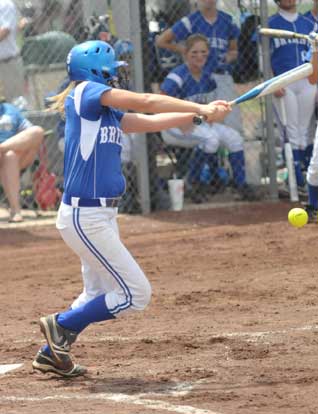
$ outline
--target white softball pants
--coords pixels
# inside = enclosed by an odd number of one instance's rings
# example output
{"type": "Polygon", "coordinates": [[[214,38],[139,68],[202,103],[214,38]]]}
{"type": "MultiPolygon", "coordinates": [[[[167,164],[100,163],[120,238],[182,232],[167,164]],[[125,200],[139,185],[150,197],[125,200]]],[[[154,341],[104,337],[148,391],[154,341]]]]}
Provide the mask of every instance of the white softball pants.
{"type": "Polygon", "coordinates": [[[310,161],[307,172],[307,181],[310,185],[314,186],[318,186],[318,129],[317,127],[314,142],[313,152],[310,161]]]}
{"type": "Polygon", "coordinates": [[[180,140],[180,147],[184,141],[184,140],[197,141],[197,145],[206,153],[216,153],[219,147],[222,146],[226,147],[231,153],[243,150],[243,138],[237,131],[230,127],[222,124],[216,123],[211,124],[203,123],[203,124],[196,126],[189,132],[184,133],[183,131],[178,128],[169,129],[167,132],[180,140]]]}
{"type": "Polygon", "coordinates": [[[74,208],[61,202],[58,215],[56,226],[66,244],[79,256],[82,265],[83,291],[73,303],[72,308],[76,308],[105,293],[106,308],[115,316],[119,316],[124,310],[143,310],[151,300],[151,287],[148,280],[135,260],[120,240],[116,218],[118,208],[94,207],[86,207],[74,208]]]}
{"type": "Polygon", "coordinates": [[[274,98],[274,104],[280,118],[281,120],[281,108],[276,99],[283,99],[285,107],[287,122],[287,135],[293,149],[299,149],[304,150],[311,142],[309,135],[310,131],[309,130],[311,119],[314,112],[315,98],[317,87],[316,85],[311,85],[307,79],[302,79],[285,87],[285,95],[281,98],[274,98]]]}

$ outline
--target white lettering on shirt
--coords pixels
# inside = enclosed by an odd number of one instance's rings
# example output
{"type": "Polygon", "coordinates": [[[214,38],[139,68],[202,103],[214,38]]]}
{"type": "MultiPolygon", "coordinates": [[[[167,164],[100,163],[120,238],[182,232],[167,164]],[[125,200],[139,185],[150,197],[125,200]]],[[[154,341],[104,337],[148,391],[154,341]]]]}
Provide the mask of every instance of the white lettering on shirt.
{"type": "Polygon", "coordinates": [[[100,144],[111,143],[122,145],[121,142],[122,131],[120,128],[113,126],[106,126],[100,128],[100,144]]]}

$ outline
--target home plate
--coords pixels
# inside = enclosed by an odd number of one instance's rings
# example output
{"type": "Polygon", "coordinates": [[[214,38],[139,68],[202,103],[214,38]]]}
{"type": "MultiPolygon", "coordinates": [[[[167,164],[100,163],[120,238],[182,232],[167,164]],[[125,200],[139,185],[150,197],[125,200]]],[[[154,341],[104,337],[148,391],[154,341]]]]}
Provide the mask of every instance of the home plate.
{"type": "Polygon", "coordinates": [[[7,364],[3,365],[0,365],[0,375],[16,369],[21,367],[24,364],[7,364]]]}

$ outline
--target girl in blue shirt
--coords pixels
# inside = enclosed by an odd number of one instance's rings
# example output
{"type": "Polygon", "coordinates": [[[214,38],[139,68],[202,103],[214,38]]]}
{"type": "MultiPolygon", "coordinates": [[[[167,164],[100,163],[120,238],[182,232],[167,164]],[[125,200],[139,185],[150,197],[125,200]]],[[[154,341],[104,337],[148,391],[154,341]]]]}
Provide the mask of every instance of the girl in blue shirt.
{"type": "Polygon", "coordinates": [[[180,126],[185,123],[197,122],[203,119],[210,121],[221,121],[231,110],[230,105],[223,101],[206,104],[184,101],[163,95],[137,93],[113,87],[118,68],[125,66],[125,62],[115,60],[114,51],[109,44],[99,41],[89,41],[76,46],[71,51],[67,60],[68,73],[72,82],[66,90],[56,97],[55,108],[65,111],[66,123],[65,131],[64,194],[58,214],[57,226],[65,243],[80,257],[84,287],[83,291],[68,311],[40,318],[40,328],[47,341],[47,345],[40,349],[33,363],[33,367],[43,372],[54,372],[63,376],[72,377],[84,374],[87,369],[72,362],[70,349],[78,334],[92,323],[116,318],[130,310],[143,310],[150,301],[151,288],[147,278],[135,260],[120,240],[116,219],[118,202],[125,190],[125,179],[122,173],[120,158],[122,133],[155,131],[180,126]],[[121,108],[138,112],[136,113],[123,113],[121,108]],[[139,112],[147,112],[155,115],[145,115],[139,112]]]}
{"type": "MultiPolygon", "coordinates": [[[[194,201],[202,202],[198,194],[205,195],[207,191],[206,187],[201,190],[200,175],[203,167],[208,163],[211,173],[211,180],[216,178],[218,166],[218,158],[217,151],[221,145],[225,147],[229,150],[229,160],[232,168],[235,185],[242,198],[250,200],[255,199],[254,191],[246,184],[245,169],[245,159],[243,149],[243,138],[237,131],[230,127],[216,122],[211,123],[205,122],[200,125],[196,126],[190,123],[182,125],[182,128],[171,128],[167,132],[178,140],[181,146],[187,141],[194,144],[195,148],[193,156],[189,164],[188,182],[193,190],[194,201]]],[[[211,102],[215,98],[217,86],[213,74],[205,68],[206,61],[209,51],[208,39],[204,36],[199,34],[189,36],[185,43],[185,63],[177,67],[168,74],[161,86],[161,91],[168,95],[196,102],[211,102]]]]}

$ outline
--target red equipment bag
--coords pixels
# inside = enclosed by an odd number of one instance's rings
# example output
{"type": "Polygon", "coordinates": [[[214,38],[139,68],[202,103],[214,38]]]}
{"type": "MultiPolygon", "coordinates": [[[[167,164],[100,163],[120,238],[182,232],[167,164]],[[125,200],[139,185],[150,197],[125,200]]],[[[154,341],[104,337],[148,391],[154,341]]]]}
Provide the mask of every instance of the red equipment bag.
{"type": "Polygon", "coordinates": [[[54,209],[61,198],[61,193],[56,186],[56,176],[54,173],[50,173],[47,168],[48,162],[47,152],[46,147],[44,143],[42,143],[39,153],[39,164],[38,168],[35,172],[33,178],[33,184],[35,199],[38,205],[42,210],[54,209]]]}

